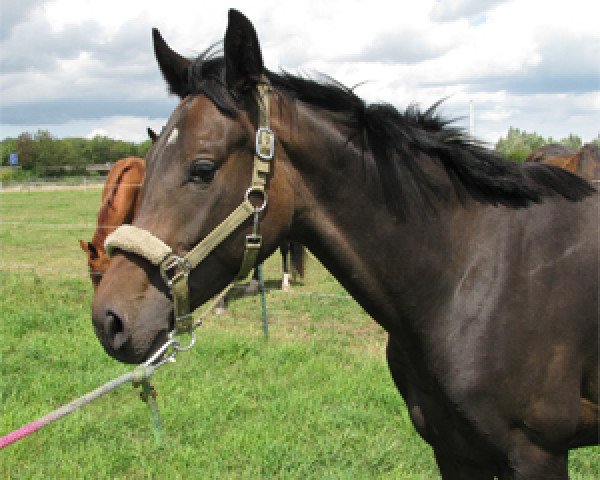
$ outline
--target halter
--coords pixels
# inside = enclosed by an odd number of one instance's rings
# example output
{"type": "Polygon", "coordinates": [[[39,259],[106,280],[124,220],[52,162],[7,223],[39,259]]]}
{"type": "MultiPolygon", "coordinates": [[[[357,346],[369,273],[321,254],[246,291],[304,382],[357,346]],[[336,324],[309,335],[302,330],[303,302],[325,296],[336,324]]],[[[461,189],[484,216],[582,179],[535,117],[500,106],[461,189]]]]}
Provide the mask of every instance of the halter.
{"type": "Polygon", "coordinates": [[[239,271],[234,279],[239,280],[245,278],[254,266],[262,243],[262,237],[259,232],[259,218],[267,203],[266,183],[272,160],[274,156],[275,136],[270,127],[269,85],[261,83],[257,85],[259,100],[259,120],[256,134],[255,151],[251,184],[245,193],[243,202],[220,224],[189,252],[183,256],[176,255],[168,245],[148,231],[131,225],[122,225],[105,239],[105,250],[110,257],[117,248],[143,257],[159,268],[161,276],[169,289],[173,299],[175,320],[173,334],[192,333],[194,325],[190,308],[188,279],[190,272],[200,264],[209,254],[250,217],[254,215],[253,229],[251,234],[246,236],[244,253],[239,271]],[[248,200],[253,193],[262,196],[263,203],[256,207],[248,200]]]}

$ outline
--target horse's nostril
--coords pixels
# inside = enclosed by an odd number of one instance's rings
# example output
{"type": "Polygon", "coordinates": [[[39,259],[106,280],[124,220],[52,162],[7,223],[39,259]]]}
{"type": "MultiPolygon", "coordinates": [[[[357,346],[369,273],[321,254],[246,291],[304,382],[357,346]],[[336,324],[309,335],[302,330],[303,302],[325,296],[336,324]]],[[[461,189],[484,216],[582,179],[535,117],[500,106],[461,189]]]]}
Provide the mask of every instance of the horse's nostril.
{"type": "Polygon", "coordinates": [[[105,333],[110,345],[115,351],[120,349],[129,339],[129,335],[126,331],[124,323],[120,316],[112,310],[108,310],[106,313],[105,326],[105,333]]]}

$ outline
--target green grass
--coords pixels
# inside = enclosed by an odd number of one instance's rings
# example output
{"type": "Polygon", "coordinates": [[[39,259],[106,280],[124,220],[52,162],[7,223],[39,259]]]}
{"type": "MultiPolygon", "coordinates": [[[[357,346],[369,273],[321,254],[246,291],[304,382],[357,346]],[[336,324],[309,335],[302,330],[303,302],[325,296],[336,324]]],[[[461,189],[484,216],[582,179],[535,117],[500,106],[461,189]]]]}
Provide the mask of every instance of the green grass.
{"type": "MultiPolygon", "coordinates": [[[[104,478],[127,479],[149,478],[312,479],[439,479],[430,448],[415,434],[402,401],[392,383],[384,361],[385,333],[348,297],[340,286],[314,259],[310,259],[305,283],[294,285],[291,296],[274,289],[268,293],[270,340],[262,338],[259,298],[235,298],[224,317],[210,316],[199,330],[199,342],[192,351],[180,354],[176,364],[163,367],[153,378],[167,436],[166,449],[156,450],[147,410],[133,389],[127,385],[0,452],[0,477],[4,479],[43,478],[104,478]]],[[[77,240],[90,238],[101,191],[0,193],[0,435],[7,433],[129,370],[106,355],[95,336],[90,321],[91,286],[86,271],[86,262],[77,240]]],[[[573,479],[596,478],[599,448],[573,451],[570,468],[573,479]]],[[[267,261],[265,269],[268,285],[274,287],[281,277],[278,254],[267,261]]]]}

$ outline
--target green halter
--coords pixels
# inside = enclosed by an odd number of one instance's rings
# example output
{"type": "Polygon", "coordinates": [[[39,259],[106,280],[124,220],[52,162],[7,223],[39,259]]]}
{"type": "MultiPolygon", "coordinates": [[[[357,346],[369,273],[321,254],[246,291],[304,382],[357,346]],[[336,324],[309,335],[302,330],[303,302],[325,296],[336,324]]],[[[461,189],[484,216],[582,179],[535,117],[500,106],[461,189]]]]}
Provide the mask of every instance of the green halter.
{"type": "Polygon", "coordinates": [[[131,225],[122,225],[106,238],[105,245],[106,252],[110,257],[117,248],[143,257],[153,264],[158,266],[162,277],[171,292],[174,304],[174,313],[175,319],[174,334],[189,333],[193,330],[193,322],[190,307],[188,278],[191,271],[195,268],[220,244],[249,218],[254,215],[253,232],[246,237],[244,254],[236,280],[245,278],[255,265],[262,242],[262,237],[259,232],[259,216],[267,204],[266,184],[274,154],[275,136],[270,127],[269,84],[258,84],[259,108],[259,121],[256,136],[256,147],[254,156],[252,181],[244,196],[244,200],[229,216],[183,257],[176,255],[171,248],[150,232],[131,225]],[[250,194],[257,194],[263,197],[263,203],[256,208],[249,200],[250,194]]]}

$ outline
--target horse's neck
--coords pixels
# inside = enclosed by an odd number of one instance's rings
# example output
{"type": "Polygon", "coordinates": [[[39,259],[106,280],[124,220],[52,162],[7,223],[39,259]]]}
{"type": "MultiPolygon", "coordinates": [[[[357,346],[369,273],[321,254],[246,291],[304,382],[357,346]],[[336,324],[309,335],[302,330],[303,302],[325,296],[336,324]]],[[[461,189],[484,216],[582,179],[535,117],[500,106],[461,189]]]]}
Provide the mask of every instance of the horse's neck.
{"type": "Polygon", "coordinates": [[[99,249],[103,249],[103,245],[106,238],[111,233],[119,226],[125,223],[130,223],[137,207],[138,195],[143,170],[140,174],[137,169],[127,163],[122,168],[112,171],[106,182],[102,197],[102,204],[98,212],[97,227],[92,239],[92,243],[99,249]]]}
{"type": "Polygon", "coordinates": [[[111,221],[109,213],[110,213],[110,198],[105,198],[99,210],[96,229],[93,235],[91,242],[96,248],[99,251],[104,251],[104,242],[107,236],[117,228],[111,221]]]}
{"type": "MultiPolygon", "coordinates": [[[[345,143],[344,133],[337,136],[315,136],[322,144],[296,150],[297,145],[289,145],[286,152],[300,177],[292,183],[300,190],[295,195],[307,202],[302,206],[292,235],[307,246],[368,312],[389,331],[397,328],[399,320],[413,316],[415,307],[430,304],[445,286],[441,269],[448,265],[447,259],[452,256],[452,209],[442,207],[435,218],[418,218],[410,213],[406,219],[398,220],[385,204],[379,188],[365,181],[362,151],[345,143]]],[[[306,132],[311,130],[331,133],[331,126],[311,125],[309,120],[299,131],[306,132]]]]}

